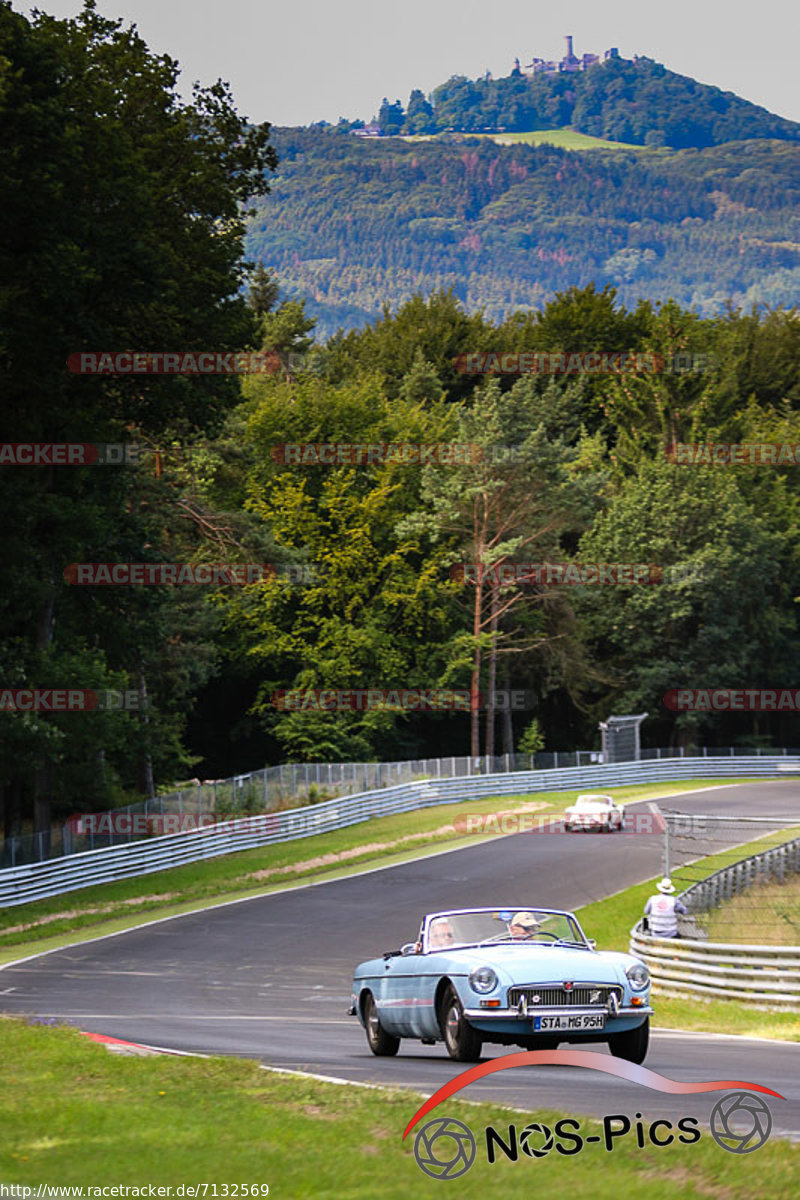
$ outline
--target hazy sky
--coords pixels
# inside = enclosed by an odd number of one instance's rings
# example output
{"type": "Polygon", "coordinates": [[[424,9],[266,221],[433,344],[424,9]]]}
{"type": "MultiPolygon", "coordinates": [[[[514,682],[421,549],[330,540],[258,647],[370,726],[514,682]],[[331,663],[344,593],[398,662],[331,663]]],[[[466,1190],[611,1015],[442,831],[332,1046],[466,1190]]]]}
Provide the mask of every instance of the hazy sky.
{"type": "MultiPolygon", "coordinates": [[[[195,79],[208,84],[221,77],[231,83],[238,110],[253,120],[296,126],[323,119],[334,122],[341,116],[371,118],[385,95],[406,102],[413,86],[427,92],[454,73],[475,77],[488,69],[496,75],[508,74],[515,56],[528,63],[534,53],[543,58],[560,58],[564,52],[564,34],[573,33],[575,53],[599,52],[616,45],[623,57],[645,54],[677,72],[736,93],[785,117],[800,121],[800,95],[797,64],[800,6],[793,0],[571,0],[545,4],[543,0],[398,0],[390,5],[375,0],[103,0],[97,0],[100,12],[135,23],[153,51],[166,52],[181,62],[183,91],[195,79]]],[[[40,0],[36,6],[14,0],[13,7],[26,14],[35,6],[60,17],[76,14],[81,0],[40,0]]]]}

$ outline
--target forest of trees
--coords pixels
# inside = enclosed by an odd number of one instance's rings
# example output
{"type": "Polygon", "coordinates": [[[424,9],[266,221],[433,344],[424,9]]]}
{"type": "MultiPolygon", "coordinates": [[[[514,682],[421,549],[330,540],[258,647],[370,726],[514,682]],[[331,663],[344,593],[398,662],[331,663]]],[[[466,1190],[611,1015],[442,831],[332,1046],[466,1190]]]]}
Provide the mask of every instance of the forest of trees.
{"type": "Polygon", "coordinates": [[[800,139],[798,124],[775,115],[733,94],[674,73],[647,57],[630,60],[614,58],[579,72],[528,76],[513,72],[507,77],[471,80],[457,75],[433,90],[429,101],[418,88],[412,91],[406,108],[398,101],[383,100],[377,119],[383,136],[433,134],[447,130],[462,132],[508,132],[569,127],[586,134],[625,143],[676,148],[702,148],[746,139],[800,139]]]}
{"type": "MultiPolygon", "coordinates": [[[[673,441],[800,442],[800,322],[797,311],[735,309],[707,318],[674,301],[634,300],[570,274],[545,304],[509,303],[503,320],[470,310],[451,289],[418,289],[363,329],[321,337],[302,299],[272,270],[245,268],[243,205],[266,192],[292,196],[301,170],[310,213],[316,184],[299,134],[278,165],[267,126],[249,126],[220,84],[182,104],[175,95],[175,63],[149,53],[137,35],[87,9],[75,22],[22,16],[0,4],[0,124],[15,161],[0,183],[2,205],[0,327],[4,443],[127,443],[141,448],[137,466],[0,466],[5,537],[0,594],[0,678],[4,688],[86,688],[136,693],[140,707],[82,712],[0,711],[0,820],[6,832],[47,827],[54,815],[121,804],[193,774],[218,776],[272,762],[387,759],[515,749],[537,729],[549,750],[590,746],[609,712],[649,711],[649,744],[796,744],[796,715],[675,713],[663,701],[675,687],[795,686],[800,678],[798,467],[678,466],[666,451],[673,441]],[[448,713],[284,711],[273,702],[278,689],[475,688],[525,690],[529,706],[509,719],[448,713]],[[65,368],[70,354],[103,350],[272,350],[274,373],[236,376],[74,375],[65,368]],[[74,586],[70,563],[264,563],[309,568],[241,586],[74,586]],[[489,352],[650,353],[694,368],[630,374],[465,375],[455,367],[459,355],[489,352]],[[561,587],[458,579],[459,562],[495,566],[525,562],[649,562],[661,566],[664,578],[652,586],[561,587]],[[287,464],[275,449],[285,443],[467,443],[486,452],[472,463],[287,464]]],[[[557,220],[557,172],[575,179],[572,196],[603,255],[617,252],[606,227],[644,217],[610,180],[638,180],[647,221],[708,221],[714,204],[696,155],[665,192],[652,184],[661,167],[564,156],[547,150],[505,154],[494,147],[432,167],[386,157],[361,158],[357,211],[346,208],[294,232],[268,207],[253,219],[265,237],[326,252],[325,238],[363,237],[367,254],[387,218],[376,201],[392,187],[407,220],[432,224],[423,238],[434,267],[448,242],[443,196],[468,223],[480,212],[510,229],[518,207],[510,187],[537,179],[545,226],[557,220]],[[400,165],[416,186],[398,189],[400,165]]],[[[780,227],[781,197],[774,194],[750,227],[742,214],[787,166],[778,147],[746,179],[722,156],[715,177],[747,231],[770,241],[780,227]]],[[[347,164],[351,144],[341,135],[330,135],[334,163],[347,164]]],[[[725,259],[707,265],[727,288],[725,259]]]]}
{"type": "Polygon", "coordinates": [[[276,130],[274,139],[281,161],[275,187],[258,204],[248,227],[247,254],[276,268],[288,295],[305,299],[319,338],[373,321],[386,301],[395,307],[414,295],[452,287],[467,310],[500,321],[520,307],[539,307],[567,288],[593,281],[600,290],[610,282],[625,305],[671,297],[706,316],[724,313],[729,301],[740,306],[793,304],[800,293],[800,237],[796,217],[800,195],[800,148],[787,142],[757,140],[701,150],[569,151],[547,145],[504,147],[479,139],[456,145],[361,140],[336,130],[276,130]]]}

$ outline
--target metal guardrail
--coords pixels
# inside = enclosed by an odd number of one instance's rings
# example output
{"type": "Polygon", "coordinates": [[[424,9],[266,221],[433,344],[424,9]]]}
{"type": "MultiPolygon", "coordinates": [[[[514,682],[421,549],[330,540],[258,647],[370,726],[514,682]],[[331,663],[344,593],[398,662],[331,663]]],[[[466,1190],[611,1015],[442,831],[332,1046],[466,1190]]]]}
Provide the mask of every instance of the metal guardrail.
{"type": "MultiPolygon", "coordinates": [[[[279,810],[292,802],[301,803],[301,798],[311,802],[423,780],[537,770],[563,769],[604,763],[601,750],[574,750],[486,756],[354,763],[288,763],[216,780],[194,780],[180,789],[104,812],[74,815],[61,825],[34,834],[15,834],[4,841],[0,833],[0,869],[132,842],[238,816],[279,810]]],[[[800,755],[800,749],[759,749],[743,747],[694,747],[686,749],[645,748],[639,754],[639,760],[747,756],[784,757],[800,755]]]]}
{"type": "Polygon", "coordinates": [[[788,873],[800,873],[800,837],[725,867],[681,893],[680,898],[689,910],[688,917],[679,917],[681,938],[654,937],[643,932],[640,919],[630,933],[630,952],[646,963],[657,988],[668,992],[699,995],[709,998],[734,999],[750,1007],[800,1011],[800,946],[780,946],[710,942],[700,937],[692,914],[718,905],[744,891],[759,879],[776,878],[783,881],[788,873]]]}
{"type": "Polygon", "coordinates": [[[788,761],[783,757],[742,756],[733,758],[667,759],[656,761],[422,781],[341,798],[303,808],[240,818],[200,829],[92,851],[0,871],[0,907],[18,905],[118,879],[134,877],[228,853],[329,832],[376,817],[405,812],[441,804],[465,802],[490,797],[529,795],[544,792],[707,777],[779,776],[779,768],[788,761]]]}
{"type": "Polygon", "coordinates": [[[748,1007],[765,1008],[779,1008],[785,1011],[800,1011],[800,947],[775,947],[714,943],[684,939],[656,938],[638,934],[635,929],[631,932],[630,952],[646,962],[654,983],[664,991],[700,995],[707,998],[734,999],[748,1007]]]}
{"type": "Polygon", "coordinates": [[[381,762],[293,763],[271,766],[221,779],[191,782],[179,789],[103,812],[75,814],[62,824],[33,834],[15,834],[4,841],[0,834],[0,869],[137,841],[231,818],[278,810],[290,804],[313,803],[347,794],[369,791],[422,780],[588,765],[603,762],[601,751],[575,750],[476,757],[462,756],[381,762]]]}

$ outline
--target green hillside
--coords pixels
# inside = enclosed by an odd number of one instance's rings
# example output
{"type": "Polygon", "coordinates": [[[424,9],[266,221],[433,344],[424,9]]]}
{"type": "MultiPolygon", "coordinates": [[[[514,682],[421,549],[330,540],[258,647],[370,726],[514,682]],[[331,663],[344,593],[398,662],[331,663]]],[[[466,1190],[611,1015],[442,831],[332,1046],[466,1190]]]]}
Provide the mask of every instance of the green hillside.
{"type": "Polygon", "coordinates": [[[699,149],[732,141],[767,138],[794,141],[800,140],[800,126],[740,97],[673,72],[645,56],[630,60],[615,58],[578,70],[530,75],[514,72],[505,77],[473,80],[456,75],[435,89],[428,100],[419,90],[412,91],[407,107],[384,99],[378,118],[382,134],[428,134],[442,131],[503,133],[570,128],[587,135],[619,143],[699,149]]]}
{"type": "Polygon", "coordinates": [[[614,284],[622,301],[634,307],[640,298],[659,301],[671,296],[707,315],[723,312],[729,300],[741,305],[795,303],[800,287],[800,148],[786,141],[750,141],[699,150],[622,149],[576,152],[550,145],[498,146],[489,138],[406,141],[400,138],[359,139],[342,130],[277,130],[275,141],[281,160],[271,194],[261,199],[248,231],[248,254],[276,269],[287,295],[304,298],[322,337],[340,327],[357,327],[417,293],[452,287],[468,311],[483,309],[493,321],[518,308],[539,307],[567,286],[614,284]]]}

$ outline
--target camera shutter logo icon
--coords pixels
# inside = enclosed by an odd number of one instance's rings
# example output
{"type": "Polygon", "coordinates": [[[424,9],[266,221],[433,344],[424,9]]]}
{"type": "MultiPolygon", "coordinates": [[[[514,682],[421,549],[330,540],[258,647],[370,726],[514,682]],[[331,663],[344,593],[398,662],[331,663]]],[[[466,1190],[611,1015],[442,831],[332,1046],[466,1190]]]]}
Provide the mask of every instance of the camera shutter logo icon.
{"type": "Polygon", "coordinates": [[[427,1122],[417,1133],[414,1144],[414,1154],[418,1165],[427,1175],[437,1179],[454,1179],[464,1174],[473,1164],[476,1153],[476,1142],[471,1130],[463,1123],[453,1118],[441,1117],[427,1122]]]}
{"type": "Polygon", "coordinates": [[[749,1153],[760,1148],[769,1138],[772,1127],[771,1113],[767,1105],[759,1096],[743,1091],[727,1093],[713,1108],[710,1118],[710,1127],[713,1138],[722,1148],[737,1154],[749,1153]]]}

